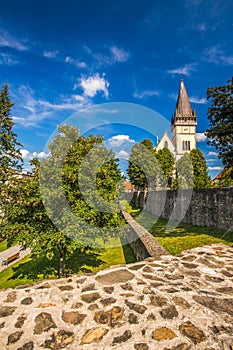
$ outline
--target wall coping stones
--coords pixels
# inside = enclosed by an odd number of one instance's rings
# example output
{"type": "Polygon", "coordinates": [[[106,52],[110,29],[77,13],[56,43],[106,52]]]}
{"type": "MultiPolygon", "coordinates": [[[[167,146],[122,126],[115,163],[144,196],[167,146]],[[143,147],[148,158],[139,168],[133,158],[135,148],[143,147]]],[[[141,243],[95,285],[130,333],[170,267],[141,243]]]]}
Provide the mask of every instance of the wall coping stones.
{"type": "Polygon", "coordinates": [[[127,222],[131,229],[131,234],[133,230],[133,235],[131,236],[129,231],[127,234],[127,239],[133,250],[138,260],[143,260],[147,257],[152,257],[158,259],[164,255],[168,255],[169,254],[165,248],[142,226],[132,218],[132,217],[126,210],[122,209],[122,213],[127,222]]]}

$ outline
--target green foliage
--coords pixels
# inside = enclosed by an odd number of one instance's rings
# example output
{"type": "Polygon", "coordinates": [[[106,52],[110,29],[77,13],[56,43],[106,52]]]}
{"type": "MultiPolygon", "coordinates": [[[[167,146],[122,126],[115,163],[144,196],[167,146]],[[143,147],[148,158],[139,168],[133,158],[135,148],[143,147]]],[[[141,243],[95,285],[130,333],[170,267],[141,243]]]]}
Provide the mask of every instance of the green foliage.
{"type": "MultiPolygon", "coordinates": [[[[224,165],[229,168],[233,168],[233,78],[224,85],[213,87],[208,88],[207,93],[207,97],[212,103],[208,110],[209,127],[206,131],[207,138],[210,138],[209,144],[213,145],[219,152],[219,158],[222,159],[224,165]]],[[[231,176],[233,179],[233,172],[231,172],[231,176]]]]}
{"type": "Polygon", "coordinates": [[[155,189],[159,186],[161,188],[165,186],[165,178],[161,167],[155,155],[152,143],[148,140],[144,140],[140,143],[136,144],[132,147],[128,166],[127,173],[130,179],[131,183],[141,189],[149,188],[150,189],[155,189]]]}
{"type": "MultiPolygon", "coordinates": [[[[9,96],[8,86],[6,83],[0,91],[0,189],[0,193],[1,212],[5,204],[9,202],[8,189],[9,183],[9,179],[16,176],[15,170],[21,170],[22,166],[22,157],[20,152],[20,148],[21,144],[17,140],[17,134],[13,132],[13,128],[14,124],[10,115],[13,104],[9,96]]],[[[5,238],[4,234],[0,231],[0,241],[5,238]]],[[[7,219],[0,215],[0,221],[4,222],[7,219]]]]}
{"type": "Polygon", "coordinates": [[[154,152],[154,147],[152,141],[149,139],[145,139],[140,142],[141,144],[142,145],[146,147],[146,148],[152,152],[154,152]]]}
{"type": "Polygon", "coordinates": [[[212,186],[215,187],[233,187],[233,177],[232,179],[231,175],[233,172],[233,167],[225,167],[221,173],[212,181],[212,186]]]}
{"type": "Polygon", "coordinates": [[[190,154],[186,153],[176,162],[176,177],[177,181],[176,184],[177,188],[183,188],[185,189],[194,187],[194,176],[192,163],[191,159],[190,154]]]}
{"type": "Polygon", "coordinates": [[[127,173],[130,179],[130,181],[133,185],[138,187],[139,188],[145,189],[147,185],[147,183],[145,175],[141,170],[141,169],[134,161],[133,163],[133,158],[132,156],[130,161],[129,159],[128,170],[127,168],[127,173]]]}
{"type": "Polygon", "coordinates": [[[4,212],[8,222],[2,227],[2,231],[9,241],[13,235],[21,241],[25,240],[28,246],[32,247],[33,253],[51,260],[57,255],[60,260],[58,276],[64,276],[66,272],[66,264],[67,256],[78,250],[82,250],[86,242],[93,243],[98,226],[103,230],[103,239],[115,234],[110,228],[121,226],[124,222],[119,213],[109,211],[101,212],[96,207],[95,198],[106,206],[110,206],[112,200],[116,205],[117,195],[117,184],[121,177],[116,160],[112,159],[113,154],[102,146],[103,140],[100,136],[79,137],[77,128],[67,125],[62,125],[58,127],[59,134],[55,136],[49,146],[50,154],[48,158],[42,161],[34,160],[34,176],[30,178],[17,178],[11,179],[11,183],[8,187],[8,198],[12,198],[4,207],[4,212]],[[81,164],[84,168],[82,181],[88,197],[84,199],[79,186],[81,164]],[[95,166],[102,161],[100,168],[95,166]],[[90,203],[86,199],[90,197],[90,203]],[[91,156],[87,157],[89,152],[91,156]],[[90,152],[94,148],[94,152],[90,152]]]}
{"type": "Polygon", "coordinates": [[[7,240],[2,240],[4,241],[0,242],[0,252],[1,252],[7,249],[8,248],[7,245],[7,240]]]}
{"type": "Polygon", "coordinates": [[[210,178],[208,174],[208,167],[205,159],[203,154],[202,153],[199,149],[194,149],[190,151],[190,156],[193,168],[194,180],[194,188],[203,188],[210,187],[210,178]]]}
{"type": "Polygon", "coordinates": [[[208,168],[204,157],[202,153],[199,149],[193,149],[190,153],[186,153],[177,161],[176,166],[176,170],[177,174],[176,179],[173,183],[173,189],[184,188],[203,188],[210,187],[210,178],[208,175],[208,168]]]}
{"type": "Polygon", "coordinates": [[[175,160],[173,155],[169,149],[165,148],[156,152],[154,151],[152,143],[148,140],[144,140],[139,144],[137,144],[132,147],[127,172],[130,178],[131,183],[143,190],[146,188],[154,189],[158,188],[160,189],[165,187],[174,189],[183,188],[204,188],[210,186],[210,179],[208,175],[208,168],[204,157],[200,150],[194,149],[189,153],[184,154],[176,163],[176,178],[173,177],[173,173],[175,165],[175,160]]]}
{"type": "Polygon", "coordinates": [[[167,187],[171,187],[172,183],[172,178],[175,161],[173,154],[172,154],[168,148],[163,148],[163,149],[158,151],[156,154],[156,158],[158,159],[165,176],[167,187]]]}
{"type": "Polygon", "coordinates": [[[102,227],[103,236],[109,237],[114,232],[107,229],[111,228],[118,227],[123,223],[119,214],[114,214],[119,208],[117,194],[117,186],[122,179],[118,165],[113,152],[106,149],[103,145],[103,138],[99,136],[94,136],[90,135],[89,137],[79,137],[68,152],[64,162],[63,173],[63,185],[66,196],[71,207],[81,220],[79,228],[76,220],[76,228],[79,231],[78,238],[82,240],[81,236],[87,240],[88,236],[91,241],[95,232],[95,227],[102,227]],[[82,235],[82,220],[89,224],[88,231],[84,230],[82,235]],[[85,196],[85,202],[83,198],[85,196]]]}
{"type": "MultiPolygon", "coordinates": [[[[56,229],[48,217],[40,196],[39,175],[39,169],[36,167],[33,177],[12,178],[8,187],[8,195],[11,199],[10,202],[4,205],[4,216],[8,220],[2,224],[1,231],[4,236],[9,242],[13,240],[26,241],[27,246],[31,247],[34,254],[46,256],[50,260],[54,258],[54,254],[59,254],[62,260],[67,250],[71,251],[73,242],[56,229]]],[[[59,274],[63,275],[64,271],[61,269],[59,274]]]]}
{"type": "Polygon", "coordinates": [[[6,83],[0,91],[0,181],[6,181],[6,172],[12,169],[16,169],[20,170],[21,166],[20,162],[22,161],[22,158],[19,147],[22,145],[17,141],[17,134],[12,131],[14,124],[10,115],[13,104],[9,96],[8,86],[6,83]]]}

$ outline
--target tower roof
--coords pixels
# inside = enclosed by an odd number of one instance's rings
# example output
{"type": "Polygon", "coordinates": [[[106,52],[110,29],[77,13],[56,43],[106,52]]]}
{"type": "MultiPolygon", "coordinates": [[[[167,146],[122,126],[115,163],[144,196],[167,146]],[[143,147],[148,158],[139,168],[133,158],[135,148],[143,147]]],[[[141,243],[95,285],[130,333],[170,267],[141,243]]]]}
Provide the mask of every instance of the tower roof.
{"type": "Polygon", "coordinates": [[[192,117],[192,110],[188,95],[183,80],[181,80],[180,87],[180,88],[176,105],[176,114],[178,114],[182,116],[188,116],[192,117]]]}

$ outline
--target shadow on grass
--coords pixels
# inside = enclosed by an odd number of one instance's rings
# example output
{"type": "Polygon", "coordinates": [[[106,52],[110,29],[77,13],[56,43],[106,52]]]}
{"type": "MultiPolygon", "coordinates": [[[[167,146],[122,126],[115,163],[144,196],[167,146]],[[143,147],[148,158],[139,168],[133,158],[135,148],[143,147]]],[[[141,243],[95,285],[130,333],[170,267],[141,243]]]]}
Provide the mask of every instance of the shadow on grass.
{"type": "Polygon", "coordinates": [[[75,252],[67,258],[67,273],[70,275],[81,272],[92,272],[92,269],[98,267],[104,263],[104,261],[100,259],[101,253],[101,251],[97,252],[96,253],[96,248],[95,250],[90,248],[90,249],[85,252],[81,253],[78,251],[75,252]]]}
{"type": "Polygon", "coordinates": [[[202,226],[197,226],[186,224],[180,223],[176,228],[171,231],[166,231],[166,226],[168,221],[163,219],[159,219],[153,226],[149,231],[155,236],[158,237],[166,238],[173,237],[179,237],[207,235],[212,237],[215,238],[221,239],[230,243],[233,243],[233,232],[227,231],[222,230],[214,228],[202,226]]]}
{"type": "Polygon", "coordinates": [[[120,238],[123,252],[126,264],[128,264],[133,263],[137,261],[136,256],[135,256],[133,251],[131,247],[126,238],[120,238]]]}
{"type": "MultiPolygon", "coordinates": [[[[15,267],[12,267],[13,275],[8,279],[11,280],[21,279],[24,280],[36,281],[39,279],[58,278],[59,264],[59,258],[56,254],[53,259],[49,260],[45,256],[41,257],[37,257],[32,254],[29,261],[22,263],[15,267]]],[[[81,253],[77,250],[67,258],[66,267],[67,267],[66,272],[67,276],[77,273],[82,272],[91,272],[93,268],[100,266],[103,262],[99,257],[99,253],[90,250],[81,253]]]]}
{"type": "Polygon", "coordinates": [[[182,223],[179,224],[176,228],[171,231],[166,231],[166,227],[168,220],[160,218],[156,221],[154,215],[146,211],[143,211],[143,214],[139,216],[142,210],[138,209],[140,210],[136,210],[131,214],[135,219],[138,222],[144,227],[148,229],[150,233],[151,233],[155,236],[164,237],[164,238],[173,237],[183,237],[188,235],[191,236],[197,236],[202,234],[206,234],[212,236],[216,238],[222,239],[231,243],[233,243],[233,231],[221,230],[216,228],[203,226],[198,226],[182,223]],[[153,220],[153,216],[156,222],[152,226],[150,225],[153,220]]]}

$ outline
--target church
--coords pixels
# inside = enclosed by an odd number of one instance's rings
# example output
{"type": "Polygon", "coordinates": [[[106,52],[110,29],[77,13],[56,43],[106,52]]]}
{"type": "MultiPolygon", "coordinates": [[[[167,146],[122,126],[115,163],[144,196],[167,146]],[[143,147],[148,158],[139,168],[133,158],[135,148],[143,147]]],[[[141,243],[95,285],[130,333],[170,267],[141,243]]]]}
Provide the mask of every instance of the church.
{"type": "Polygon", "coordinates": [[[176,161],[180,159],[185,153],[189,153],[192,149],[196,149],[196,131],[197,121],[196,110],[192,108],[190,102],[185,85],[183,80],[181,80],[180,87],[177,100],[176,107],[171,123],[171,128],[172,140],[166,130],[159,143],[155,146],[156,151],[164,148],[168,148],[174,156],[176,161]]]}

